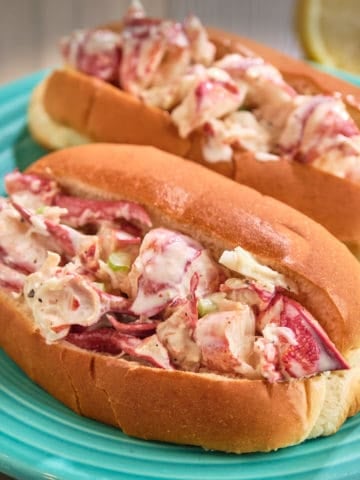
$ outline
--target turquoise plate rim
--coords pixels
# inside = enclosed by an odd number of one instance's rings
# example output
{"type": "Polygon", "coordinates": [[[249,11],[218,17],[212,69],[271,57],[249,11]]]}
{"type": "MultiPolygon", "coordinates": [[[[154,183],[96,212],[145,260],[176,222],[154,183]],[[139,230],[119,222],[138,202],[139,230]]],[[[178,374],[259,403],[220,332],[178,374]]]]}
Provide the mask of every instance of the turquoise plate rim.
{"type": "MultiPolygon", "coordinates": [[[[337,479],[360,480],[360,414],[348,420],[336,435],[308,441],[300,445],[265,454],[261,453],[242,455],[236,455],[205,451],[199,448],[144,441],[128,437],[118,430],[77,415],[55,400],[29,379],[0,348],[0,471],[15,478],[26,480],[48,479],[55,480],[125,479],[136,480],[160,479],[165,480],[227,479],[232,480],[311,480],[333,480],[337,479]]],[[[0,86],[0,168],[1,190],[3,175],[15,167],[22,168],[44,154],[45,150],[33,142],[26,128],[26,107],[32,88],[48,73],[47,69],[0,86]]],[[[360,86],[360,77],[319,66],[319,68],[360,86]]]]}

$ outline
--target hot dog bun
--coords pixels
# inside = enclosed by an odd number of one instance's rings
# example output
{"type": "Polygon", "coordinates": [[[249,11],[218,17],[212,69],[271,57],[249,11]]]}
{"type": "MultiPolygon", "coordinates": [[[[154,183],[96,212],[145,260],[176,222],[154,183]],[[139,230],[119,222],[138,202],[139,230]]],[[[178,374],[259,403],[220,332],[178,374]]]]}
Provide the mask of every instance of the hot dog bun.
{"type": "Polygon", "coordinates": [[[270,384],[266,381],[238,379],[215,374],[160,370],[106,355],[82,350],[64,341],[49,345],[35,329],[29,311],[23,302],[1,292],[0,345],[32,379],[61,401],[80,414],[120,427],[125,433],[141,438],[201,446],[205,448],[240,453],[255,451],[267,451],[298,443],[308,438],[334,433],[348,416],[356,414],[360,407],[360,319],[358,314],[360,307],[360,267],[348,250],[322,227],[291,208],[200,166],[150,147],[97,144],[67,149],[48,155],[31,166],[29,172],[53,177],[71,194],[93,198],[133,200],[145,206],[155,224],[175,229],[200,241],[217,257],[222,250],[240,245],[268,265],[284,274],[296,284],[299,292],[296,297],[317,319],[336,346],[353,367],[349,370],[322,374],[311,378],[270,384]]]}
{"type": "MultiPolygon", "coordinates": [[[[146,105],[140,100],[118,88],[77,71],[67,68],[54,71],[34,92],[29,109],[29,128],[35,139],[45,147],[55,149],[90,142],[109,142],[151,145],[177,155],[191,159],[249,186],[289,204],[322,224],[349,247],[355,254],[359,254],[360,240],[360,220],[356,212],[360,199],[360,184],[327,173],[306,164],[286,161],[260,162],[250,153],[236,152],[231,162],[210,163],[205,160],[202,151],[202,135],[194,131],[187,139],[179,137],[168,112],[146,105]]],[[[279,69],[287,82],[301,94],[332,94],[338,91],[353,119],[360,125],[359,89],[348,83],[317,70],[301,61],[289,57],[251,40],[209,28],[209,38],[216,45],[218,57],[235,52],[242,52],[248,48],[279,69]]],[[[121,28],[120,24],[114,24],[110,26],[115,32],[121,28]]]]}

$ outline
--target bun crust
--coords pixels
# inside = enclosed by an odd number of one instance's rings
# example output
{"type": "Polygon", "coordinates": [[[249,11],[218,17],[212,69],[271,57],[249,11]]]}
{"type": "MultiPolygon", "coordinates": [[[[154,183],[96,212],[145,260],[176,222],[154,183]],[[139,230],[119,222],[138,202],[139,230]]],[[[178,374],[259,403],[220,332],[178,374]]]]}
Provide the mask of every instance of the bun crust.
{"type": "Polygon", "coordinates": [[[92,197],[136,200],[147,208],[156,224],[177,228],[205,243],[215,253],[239,244],[294,280],[298,285],[302,302],[318,319],[340,350],[345,353],[353,367],[348,371],[323,374],[307,379],[271,384],[265,381],[238,379],[212,374],[160,370],[118,358],[79,349],[64,341],[48,345],[32,325],[30,313],[22,302],[0,292],[0,344],[28,375],[51,394],[78,413],[121,428],[125,433],[141,438],[201,446],[205,448],[240,453],[271,450],[301,442],[307,438],[334,433],[349,415],[355,414],[360,409],[360,337],[358,296],[352,293],[360,290],[360,267],[346,248],[320,226],[289,207],[201,167],[150,147],[107,145],[100,144],[73,148],[48,155],[30,167],[29,172],[54,176],[70,193],[92,197]]]}
{"type": "MultiPolygon", "coordinates": [[[[45,147],[53,149],[91,142],[103,142],[151,145],[171,153],[191,159],[264,193],[285,202],[321,223],[356,253],[360,252],[360,220],[356,213],[360,200],[360,186],[347,180],[337,178],[313,167],[295,162],[280,161],[268,163],[258,161],[250,154],[236,153],[232,162],[208,163],[203,159],[200,135],[195,133],[188,139],[180,138],[168,112],[146,105],[136,98],[111,85],[71,69],[55,70],[33,95],[29,110],[29,125],[32,135],[45,147]],[[287,190],[284,185],[292,185],[287,190]]],[[[291,58],[254,41],[214,29],[209,29],[210,40],[215,43],[219,56],[232,52],[242,52],[247,48],[266,59],[281,71],[287,81],[301,93],[327,93],[340,92],[345,103],[355,121],[360,125],[360,95],[357,87],[313,68],[303,62],[291,58]]],[[[118,23],[106,26],[116,31],[122,28],[118,23]]]]}
{"type": "Polygon", "coordinates": [[[234,154],[234,180],[256,189],[266,195],[271,196],[303,212],[324,226],[347,245],[355,254],[358,249],[360,236],[360,218],[352,207],[360,203],[360,186],[356,184],[327,173],[311,166],[305,166],[297,162],[291,162],[281,159],[275,162],[258,162],[251,153],[243,153],[239,152],[234,154]]]}

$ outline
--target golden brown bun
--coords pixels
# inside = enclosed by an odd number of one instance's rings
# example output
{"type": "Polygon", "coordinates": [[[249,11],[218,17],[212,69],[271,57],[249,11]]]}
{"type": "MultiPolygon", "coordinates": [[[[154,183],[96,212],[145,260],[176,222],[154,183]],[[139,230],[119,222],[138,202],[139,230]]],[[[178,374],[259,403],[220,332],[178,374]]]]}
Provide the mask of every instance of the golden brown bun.
{"type": "Polygon", "coordinates": [[[183,139],[178,136],[176,128],[167,112],[144,104],[142,101],[111,85],[92,77],[87,76],[70,69],[56,71],[48,78],[43,99],[46,110],[51,117],[59,123],[68,126],[86,135],[94,141],[151,145],[184,157],[191,146],[189,140],[183,139]],[[73,103],[69,110],[66,99],[71,98],[73,103]],[[58,92],[54,96],[52,92],[58,92]]]}
{"type": "Polygon", "coordinates": [[[150,147],[107,145],[98,144],[72,148],[48,155],[30,167],[29,172],[54,176],[69,193],[91,197],[135,200],[147,208],[156,225],[172,227],[191,235],[209,247],[216,255],[224,249],[240,245],[292,279],[299,288],[298,298],[316,317],[353,366],[350,370],[319,375],[312,378],[273,384],[259,380],[234,379],[212,374],[160,370],[117,358],[78,349],[65,341],[48,346],[32,325],[29,312],[23,303],[0,292],[0,344],[30,377],[58,399],[80,414],[120,427],[126,433],[141,438],[174,442],[239,453],[271,450],[301,442],[307,438],[334,433],[349,415],[356,414],[360,407],[360,320],[359,316],[360,266],[346,248],[319,225],[289,207],[202,167],[150,147]]]}
{"type": "Polygon", "coordinates": [[[201,446],[205,448],[238,453],[272,450],[298,443],[306,439],[335,433],[348,416],[354,415],[360,408],[360,367],[355,367],[348,371],[321,375],[302,381],[297,380],[272,385],[264,381],[235,380],[215,375],[163,370],[142,366],[135,363],[79,349],[66,341],[48,346],[39,333],[34,331],[29,318],[29,313],[20,305],[0,292],[1,311],[0,316],[0,344],[4,349],[30,377],[52,395],[77,413],[120,428],[127,434],[140,438],[201,446]]]}
{"type": "MultiPolygon", "coordinates": [[[[29,110],[29,126],[34,138],[47,148],[54,149],[85,143],[89,141],[127,143],[155,146],[169,152],[191,159],[249,186],[283,201],[321,223],[351,249],[356,254],[360,252],[360,218],[357,212],[360,201],[360,186],[344,179],[340,179],[307,165],[282,161],[269,163],[256,161],[251,154],[236,153],[232,162],[208,163],[202,158],[201,137],[195,133],[188,140],[179,137],[168,113],[159,109],[144,105],[141,101],[111,85],[73,70],[66,69],[53,72],[34,94],[29,110]]],[[[340,92],[353,118],[360,124],[360,93],[357,87],[313,68],[309,65],[248,39],[209,28],[210,39],[216,44],[218,56],[248,48],[280,69],[286,80],[302,93],[327,93],[340,92]]],[[[111,28],[116,31],[121,28],[120,24],[111,24],[111,28]]]]}
{"type": "Polygon", "coordinates": [[[355,253],[360,241],[360,215],[356,213],[355,205],[360,205],[360,186],[315,168],[307,167],[297,162],[289,162],[282,159],[275,162],[258,162],[252,154],[239,152],[234,155],[235,166],[233,178],[237,181],[258,190],[264,194],[274,197],[302,211],[323,225],[337,237],[347,244],[355,253]]]}

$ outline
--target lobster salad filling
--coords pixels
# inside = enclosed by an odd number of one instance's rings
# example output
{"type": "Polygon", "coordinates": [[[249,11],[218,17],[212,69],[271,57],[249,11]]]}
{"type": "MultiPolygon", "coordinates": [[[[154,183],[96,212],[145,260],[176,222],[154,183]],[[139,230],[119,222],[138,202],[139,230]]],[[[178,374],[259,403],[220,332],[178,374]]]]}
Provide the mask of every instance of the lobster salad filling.
{"type": "Polygon", "coordinates": [[[258,161],[275,161],[281,158],[308,164],[337,176],[356,182],[360,182],[360,131],[348,113],[344,103],[335,95],[300,95],[287,83],[275,67],[246,49],[241,53],[228,54],[220,58],[216,58],[216,47],[208,38],[207,32],[197,17],[189,16],[183,23],[146,17],[142,4],[134,0],[122,21],[124,29],[119,33],[104,29],[76,31],[62,40],[61,51],[66,64],[73,68],[106,81],[134,95],[150,105],[169,111],[181,137],[187,137],[194,132],[201,132],[203,139],[203,156],[210,163],[231,161],[234,150],[251,151],[258,161]]]}
{"type": "Polygon", "coordinates": [[[180,232],[153,226],[147,212],[138,204],[125,201],[91,200],[67,195],[53,180],[15,171],[5,178],[8,198],[0,198],[0,288],[17,298],[23,298],[32,316],[35,327],[49,344],[59,341],[66,341],[80,348],[120,357],[163,369],[212,373],[275,382],[312,376],[321,372],[349,368],[347,363],[320,325],[305,307],[295,300],[296,286],[282,274],[261,263],[241,246],[223,252],[218,261],[199,242],[180,232]]]}

